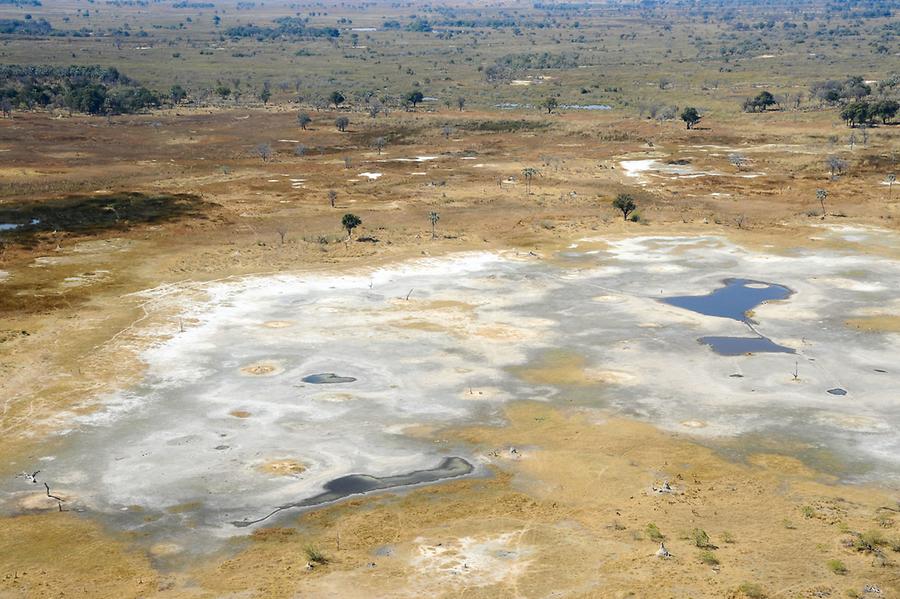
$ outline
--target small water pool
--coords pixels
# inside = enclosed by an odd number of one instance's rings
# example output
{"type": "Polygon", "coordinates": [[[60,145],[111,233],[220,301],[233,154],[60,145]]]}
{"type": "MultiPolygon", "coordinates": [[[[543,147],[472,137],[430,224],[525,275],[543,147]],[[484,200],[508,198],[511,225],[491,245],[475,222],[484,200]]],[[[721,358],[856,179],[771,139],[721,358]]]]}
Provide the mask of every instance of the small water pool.
{"type": "Polygon", "coordinates": [[[676,296],[663,299],[665,303],[709,316],[727,318],[744,322],[754,322],[747,316],[748,312],[767,301],[787,299],[793,292],[785,286],[747,279],[731,278],[724,281],[725,286],[715,290],[708,294],[697,296],[676,296]]]}

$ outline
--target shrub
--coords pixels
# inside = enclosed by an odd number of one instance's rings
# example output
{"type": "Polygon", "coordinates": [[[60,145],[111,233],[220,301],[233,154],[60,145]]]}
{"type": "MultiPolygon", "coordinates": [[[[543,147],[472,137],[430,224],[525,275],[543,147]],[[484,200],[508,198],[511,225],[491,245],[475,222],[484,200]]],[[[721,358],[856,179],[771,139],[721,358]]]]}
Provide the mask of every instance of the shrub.
{"type": "Polygon", "coordinates": [[[707,565],[714,566],[720,563],[718,559],[714,553],[710,551],[702,551],[699,556],[701,562],[707,565]]]}
{"type": "Polygon", "coordinates": [[[695,546],[699,548],[704,549],[711,547],[710,543],[710,539],[708,535],[703,529],[696,528],[691,531],[689,535],[689,539],[693,542],[695,546]]]}
{"type": "Polygon", "coordinates": [[[645,530],[648,536],[652,541],[657,542],[662,542],[665,538],[655,523],[650,523],[646,526],[645,530]]]}
{"type": "Polygon", "coordinates": [[[841,560],[835,559],[831,559],[826,562],[828,569],[833,573],[837,575],[845,575],[848,571],[846,567],[841,560]]]}
{"type": "Polygon", "coordinates": [[[853,547],[859,551],[869,552],[873,552],[877,550],[879,546],[887,544],[887,542],[879,531],[871,531],[864,533],[858,533],[852,544],[853,547]]]}
{"type": "Polygon", "coordinates": [[[742,594],[749,599],[764,599],[766,595],[763,589],[758,584],[752,583],[743,583],[737,589],[738,593],[742,594]]]}
{"type": "Polygon", "coordinates": [[[323,553],[313,546],[309,545],[305,547],[304,551],[309,562],[316,564],[323,565],[327,564],[330,560],[323,553]]]}

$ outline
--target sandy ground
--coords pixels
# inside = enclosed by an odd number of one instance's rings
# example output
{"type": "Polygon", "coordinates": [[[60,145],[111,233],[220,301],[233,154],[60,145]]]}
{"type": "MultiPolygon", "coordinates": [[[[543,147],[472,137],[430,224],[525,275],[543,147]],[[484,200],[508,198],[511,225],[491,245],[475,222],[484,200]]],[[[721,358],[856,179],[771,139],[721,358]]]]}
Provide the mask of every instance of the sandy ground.
{"type": "MultiPolygon", "coordinates": [[[[206,217],[80,235],[44,234],[32,245],[5,244],[0,260],[4,298],[0,320],[0,456],[0,475],[14,476],[23,464],[53,451],[54,437],[74,415],[93,412],[105,392],[135,383],[143,373],[137,351],[190,325],[177,310],[207,281],[280,271],[332,272],[469,249],[508,249],[545,256],[587,236],[622,238],[638,233],[722,234],[747,247],[783,254],[800,245],[899,257],[900,244],[875,246],[822,232],[814,189],[829,188],[828,220],[892,229],[896,207],[873,182],[883,175],[877,161],[862,161],[852,176],[828,182],[814,125],[776,122],[763,140],[751,130],[689,132],[636,121],[616,122],[608,115],[569,115],[538,139],[531,132],[490,135],[467,131],[456,121],[459,142],[445,141],[439,132],[442,121],[486,115],[401,116],[384,127],[417,127],[416,139],[374,155],[366,141],[367,131],[352,139],[322,127],[303,134],[305,144],[329,151],[296,159],[288,146],[271,164],[249,158],[237,139],[297,139],[292,114],[262,111],[245,121],[228,114],[165,116],[152,137],[139,116],[79,133],[82,120],[27,115],[1,124],[0,145],[12,148],[5,156],[6,202],[83,191],[135,189],[196,192],[217,205],[206,217]],[[689,156],[695,172],[728,171],[726,147],[745,146],[759,178],[645,175],[641,186],[621,171],[621,160],[668,160],[689,156]],[[623,223],[609,206],[610,197],[622,189],[637,194],[643,224],[623,223]],[[339,215],[352,210],[364,218],[359,236],[374,236],[379,242],[343,242],[339,215]],[[540,165],[543,173],[526,195],[520,169],[540,165]],[[600,133],[611,127],[627,134],[624,142],[598,142],[600,133]],[[426,213],[440,209],[439,238],[432,241],[426,213]],[[425,162],[376,161],[434,155],[440,146],[442,158],[425,162]],[[345,181],[362,172],[384,173],[376,180],[345,181]],[[326,191],[338,190],[338,210],[329,208],[326,191]],[[475,152],[478,161],[457,161],[461,151],[475,152]],[[354,171],[344,170],[342,155],[354,156],[354,171]]],[[[523,403],[509,406],[507,427],[422,432],[438,444],[463,440],[481,447],[494,472],[492,478],[451,482],[408,492],[353,500],[295,517],[291,526],[257,532],[213,556],[191,556],[189,549],[159,544],[152,546],[44,501],[0,522],[0,597],[313,597],[317,596],[580,597],[787,597],[896,596],[900,591],[897,564],[897,490],[842,485],[787,458],[761,452],[730,462],[696,443],[609,416],[523,403]],[[652,523],[663,534],[672,559],[657,559],[652,523]],[[309,546],[322,550],[329,562],[307,569],[309,546]],[[699,548],[690,538],[699,527],[717,548],[699,548]],[[875,531],[886,541],[860,545],[857,534],[875,531]],[[667,479],[677,492],[660,494],[651,490],[667,479]]],[[[884,306],[874,313],[848,315],[847,325],[879,335],[897,331],[898,306],[884,306]]],[[[529,375],[542,379],[578,367],[560,355],[529,375]]],[[[897,145],[891,136],[866,151],[877,158],[897,145]]],[[[291,471],[302,463],[262,466],[291,471]]]]}

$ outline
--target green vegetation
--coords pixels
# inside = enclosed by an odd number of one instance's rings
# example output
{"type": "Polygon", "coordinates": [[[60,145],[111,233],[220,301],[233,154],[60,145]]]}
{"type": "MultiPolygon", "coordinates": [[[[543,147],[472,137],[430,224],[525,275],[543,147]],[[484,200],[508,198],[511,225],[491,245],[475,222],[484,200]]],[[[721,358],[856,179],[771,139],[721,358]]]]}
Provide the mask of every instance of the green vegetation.
{"type": "Polygon", "coordinates": [[[282,17],[275,20],[272,26],[257,26],[252,24],[230,27],[225,31],[225,35],[232,38],[241,38],[246,37],[253,38],[258,41],[263,41],[277,39],[299,39],[323,37],[330,38],[337,38],[340,34],[339,29],[332,27],[310,27],[307,19],[295,17],[282,17]]]}
{"type": "Polygon", "coordinates": [[[645,531],[649,539],[655,542],[661,542],[665,540],[664,536],[659,529],[654,523],[650,523],[646,525],[645,531]]]}
{"type": "Polygon", "coordinates": [[[878,119],[884,124],[886,124],[895,117],[900,109],[900,103],[896,100],[886,99],[873,102],[863,101],[861,100],[852,102],[842,109],[840,116],[848,125],[852,127],[864,124],[875,123],[878,119]]]}
{"type": "Polygon", "coordinates": [[[51,65],[100,64],[139,73],[147,89],[166,90],[179,83],[195,105],[298,102],[303,107],[322,109],[336,87],[354,109],[367,109],[375,98],[386,108],[403,108],[408,89],[439,100],[434,105],[454,106],[463,89],[467,105],[536,107],[551,96],[559,107],[604,103],[619,111],[666,121],[678,118],[686,105],[716,118],[742,108],[733,98],[747,97],[746,110],[841,111],[849,102],[898,100],[900,77],[885,58],[897,53],[900,32],[894,8],[879,0],[828,3],[815,10],[781,1],[749,4],[726,0],[715,9],[686,10],[683,4],[651,0],[623,3],[536,3],[513,7],[497,4],[423,6],[418,15],[396,4],[378,8],[378,32],[350,31],[361,11],[341,4],[320,10],[286,13],[283,6],[241,1],[228,8],[206,0],[182,0],[157,6],[146,0],[116,0],[42,14],[39,0],[0,0],[15,6],[35,5],[33,19],[22,14],[0,21],[5,63],[35,62],[33,37],[43,37],[39,60],[51,65]],[[762,75],[766,83],[765,93],[755,88],[762,75]],[[128,10],[153,5],[155,10],[128,10]]]}
{"type": "Polygon", "coordinates": [[[719,565],[719,560],[716,556],[712,551],[703,551],[699,553],[699,558],[702,563],[712,566],[719,565]]]}
{"type": "Polygon", "coordinates": [[[348,231],[348,237],[352,237],[352,231],[356,228],[362,224],[362,220],[357,216],[351,213],[348,213],[343,216],[341,223],[343,228],[348,231]]]}
{"type": "Polygon", "coordinates": [[[330,561],[326,555],[312,545],[307,545],[304,549],[307,558],[310,563],[316,565],[326,565],[330,561]]]}
{"type": "Polygon", "coordinates": [[[636,210],[637,206],[633,198],[630,194],[620,193],[612,202],[612,206],[623,213],[623,220],[628,220],[628,215],[636,210]]]}
{"type": "Polygon", "coordinates": [[[33,20],[33,19],[22,20],[10,19],[0,19],[0,35],[40,36],[44,36],[52,34],[54,30],[50,23],[44,19],[33,20]]]}
{"type": "Polygon", "coordinates": [[[775,105],[778,103],[773,95],[767,91],[763,91],[753,98],[749,98],[743,102],[743,108],[745,112],[764,112],[771,106],[775,105]]]}
{"type": "Polygon", "coordinates": [[[693,129],[700,121],[702,117],[700,115],[697,109],[693,107],[686,107],[682,112],[680,116],[681,120],[685,122],[688,130],[693,129]]]}
{"type": "MultiPolygon", "coordinates": [[[[22,202],[8,202],[0,206],[0,222],[18,224],[18,228],[4,233],[4,238],[27,244],[38,234],[52,232],[57,234],[76,233],[80,235],[98,233],[109,230],[126,230],[135,225],[147,223],[161,223],[184,218],[200,219],[213,205],[205,202],[197,196],[188,194],[148,194],[123,192],[107,195],[74,195],[55,200],[42,200],[22,202]]],[[[6,191],[0,185],[0,193],[6,191]]]]}
{"type": "Polygon", "coordinates": [[[162,105],[163,100],[160,96],[119,73],[116,68],[107,68],[95,65],[86,67],[72,66],[66,67],[6,65],[0,67],[0,77],[6,84],[0,88],[0,99],[7,100],[13,109],[31,109],[55,106],[66,108],[70,111],[91,114],[120,114],[137,112],[162,105]]]}
{"type": "Polygon", "coordinates": [[[552,113],[558,106],[558,100],[554,97],[547,97],[541,102],[540,107],[547,110],[548,114],[552,113]]]}
{"type": "Polygon", "coordinates": [[[694,528],[689,534],[689,538],[695,546],[702,549],[715,548],[710,542],[710,537],[705,531],[699,528],[694,528]]]}
{"type": "Polygon", "coordinates": [[[766,594],[760,585],[753,583],[742,583],[736,590],[748,599],[765,599],[766,594]]]}
{"type": "Polygon", "coordinates": [[[842,575],[847,574],[848,570],[845,565],[841,560],[837,559],[831,559],[826,562],[827,568],[834,574],[838,575],[842,575]]]}
{"type": "Polygon", "coordinates": [[[858,551],[865,552],[877,552],[881,546],[888,545],[888,541],[880,531],[869,531],[864,533],[856,533],[852,542],[852,547],[858,551]]]}

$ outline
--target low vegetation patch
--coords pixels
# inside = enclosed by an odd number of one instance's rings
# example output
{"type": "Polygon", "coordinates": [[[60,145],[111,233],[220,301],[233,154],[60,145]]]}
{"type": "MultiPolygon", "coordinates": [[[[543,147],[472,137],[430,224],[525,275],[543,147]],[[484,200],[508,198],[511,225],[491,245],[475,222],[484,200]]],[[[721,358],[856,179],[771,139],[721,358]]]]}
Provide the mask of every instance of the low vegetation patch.
{"type": "Polygon", "coordinates": [[[126,229],[139,224],[164,222],[184,218],[205,218],[207,211],[215,205],[191,194],[147,194],[132,192],[123,192],[109,195],[71,196],[61,199],[0,204],[0,224],[6,225],[6,230],[0,231],[0,239],[9,240],[27,244],[36,238],[39,234],[49,232],[62,232],[88,234],[114,229],[126,229]]]}

